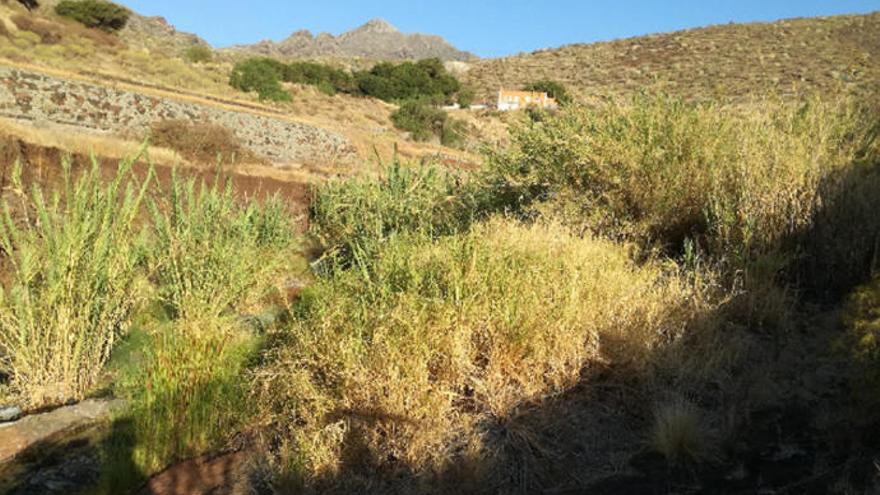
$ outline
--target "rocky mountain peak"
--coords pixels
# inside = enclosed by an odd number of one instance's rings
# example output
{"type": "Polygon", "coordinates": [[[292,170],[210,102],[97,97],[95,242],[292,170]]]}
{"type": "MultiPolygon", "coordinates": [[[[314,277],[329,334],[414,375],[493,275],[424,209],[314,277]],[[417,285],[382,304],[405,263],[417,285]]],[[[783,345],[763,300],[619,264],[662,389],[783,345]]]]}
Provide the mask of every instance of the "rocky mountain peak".
{"type": "Polygon", "coordinates": [[[366,23],[362,26],[354,30],[353,32],[373,34],[391,34],[400,32],[397,28],[385,20],[380,18],[374,18],[366,23]]]}
{"type": "Polygon", "coordinates": [[[474,59],[474,55],[457,49],[439,36],[403,33],[387,21],[380,18],[375,18],[355,29],[336,36],[326,33],[321,33],[314,37],[310,31],[298,30],[281,42],[269,44],[263,43],[235,46],[227,49],[234,52],[264,55],[288,59],[322,57],[335,57],[344,58],[355,57],[384,60],[422,59],[435,57],[447,61],[466,61],[474,59]]]}

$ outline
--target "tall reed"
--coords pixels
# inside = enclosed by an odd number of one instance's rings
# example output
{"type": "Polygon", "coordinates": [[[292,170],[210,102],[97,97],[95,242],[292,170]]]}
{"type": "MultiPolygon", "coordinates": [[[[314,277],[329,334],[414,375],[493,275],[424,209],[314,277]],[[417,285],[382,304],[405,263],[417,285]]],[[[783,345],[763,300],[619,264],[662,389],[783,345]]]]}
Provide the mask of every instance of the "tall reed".
{"type": "Polygon", "coordinates": [[[139,299],[138,284],[143,253],[139,231],[135,221],[150,181],[139,184],[131,172],[132,160],[121,162],[113,179],[103,182],[97,159],[77,179],[73,179],[70,160],[62,163],[63,176],[60,188],[47,196],[40,185],[34,185],[29,195],[23,193],[19,166],[13,182],[21,203],[18,210],[4,200],[0,237],[8,276],[0,292],[0,368],[11,377],[12,386],[22,397],[26,405],[33,408],[80,399],[95,385],[117,339],[123,332],[139,299]],[[24,214],[24,220],[18,221],[17,214],[24,214]]]}

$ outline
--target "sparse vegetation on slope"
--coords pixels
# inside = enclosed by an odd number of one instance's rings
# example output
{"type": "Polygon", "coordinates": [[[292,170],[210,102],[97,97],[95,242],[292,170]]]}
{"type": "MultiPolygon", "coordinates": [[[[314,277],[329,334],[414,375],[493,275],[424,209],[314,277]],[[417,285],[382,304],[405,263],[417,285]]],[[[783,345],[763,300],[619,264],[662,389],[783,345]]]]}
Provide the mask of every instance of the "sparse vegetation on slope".
{"type": "Polygon", "coordinates": [[[242,145],[240,141],[230,129],[219,125],[201,122],[192,122],[188,120],[166,120],[155,123],[150,130],[150,140],[152,144],[177,151],[182,156],[190,160],[201,163],[225,164],[234,163],[239,160],[251,160],[256,161],[256,157],[242,145]]]}
{"type": "Polygon", "coordinates": [[[579,100],[601,99],[611,96],[628,97],[648,87],[688,99],[751,99],[773,94],[787,97],[816,92],[827,94],[856,92],[862,94],[878,89],[880,78],[880,35],[880,12],[864,15],[793,19],[765,24],[731,24],[589,44],[578,44],[502,58],[477,61],[463,77],[463,81],[478,86],[482,95],[492,95],[499,87],[518,88],[540,79],[551,79],[564,83],[579,100]]]}

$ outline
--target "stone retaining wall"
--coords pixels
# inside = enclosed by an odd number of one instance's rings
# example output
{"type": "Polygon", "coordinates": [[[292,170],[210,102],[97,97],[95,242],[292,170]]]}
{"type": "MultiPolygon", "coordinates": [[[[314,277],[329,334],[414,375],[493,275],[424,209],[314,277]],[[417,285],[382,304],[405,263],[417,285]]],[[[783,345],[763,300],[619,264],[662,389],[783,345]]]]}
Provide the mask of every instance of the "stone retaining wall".
{"type": "Polygon", "coordinates": [[[0,116],[9,118],[74,126],[86,130],[96,130],[114,133],[143,133],[154,123],[162,120],[179,119],[208,122],[221,125],[233,131],[247,148],[277,164],[296,163],[322,163],[345,161],[353,157],[355,150],[347,139],[335,133],[307,125],[259,115],[243,111],[235,111],[166,98],[161,98],[80,81],[67,80],[35,72],[0,66],[0,116]]]}

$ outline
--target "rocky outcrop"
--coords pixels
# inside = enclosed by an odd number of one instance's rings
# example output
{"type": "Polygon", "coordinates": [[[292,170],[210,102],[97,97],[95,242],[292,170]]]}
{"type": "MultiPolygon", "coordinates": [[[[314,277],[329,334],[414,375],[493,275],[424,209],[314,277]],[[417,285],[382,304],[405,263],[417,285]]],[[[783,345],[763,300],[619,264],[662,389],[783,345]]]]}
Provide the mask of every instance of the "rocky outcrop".
{"type": "Polygon", "coordinates": [[[118,134],[145,134],[153,123],[164,120],[179,119],[217,124],[229,128],[245,146],[256,154],[278,165],[294,163],[319,164],[345,161],[354,156],[355,150],[347,139],[335,133],[300,123],[250,112],[244,109],[240,111],[170,98],[163,98],[81,81],[68,80],[36,72],[0,66],[0,116],[20,120],[66,125],[86,130],[95,130],[118,134]]]}
{"type": "Polygon", "coordinates": [[[355,57],[383,60],[402,60],[436,58],[446,61],[468,61],[476,58],[473,54],[459,50],[437,35],[403,33],[383,19],[374,19],[360,27],[337,36],[322,32],[316,36],[306,30],[297,31],[284,40],[277,42],[267,40],[251,45],[242,45],[231,47],[228,51],[281,58],[299,58],[332,57],[346,58],[355,57]]]}

